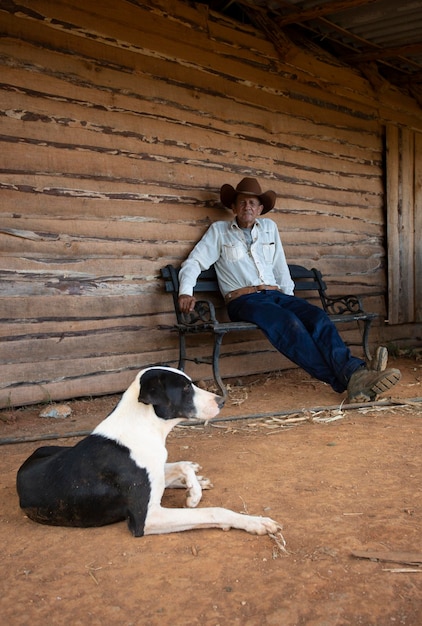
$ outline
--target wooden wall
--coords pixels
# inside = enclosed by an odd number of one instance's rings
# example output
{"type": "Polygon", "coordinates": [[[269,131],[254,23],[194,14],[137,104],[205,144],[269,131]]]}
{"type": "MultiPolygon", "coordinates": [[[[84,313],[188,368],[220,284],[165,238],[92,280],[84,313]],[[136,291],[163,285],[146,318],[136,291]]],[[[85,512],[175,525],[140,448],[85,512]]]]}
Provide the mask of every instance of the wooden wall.
{"type": "MultiPolygon", "coordinates": [[[[244,176],[256,176],[265,189],[275,189],[279,198],[272,214],[280,229],[289,261],[318,266],[327,277],[333,293],[356,292],[364,296],[368,307],[385,316],[386,273],[384,173],[384,127],[387,122],[421,129],[421,115],[415,102],[388,88],[376,94],[366,79],[316,50],[291,47],[283,60],[261,34],[194,5],[176,1],[106,0],[96,4],[78,0],[0,1],[0,198],[1,291],[0,296],[0,407],[119,391],[126,387],[140,367],[158,363],[177,364],[176,336],[162,328],[174,322],[170,298],[163,294],[158,272],[164,264],[180,262],[212,221],[230,217],[218,204],[218,190],[225,181],[235,185],[244,176]]],[[[289,366],[258,333],[242,341],[226,341],[222,369],[225,377],[289,366]]],[[[189,372],[196,378],[210,375],[204,367],[189,372]]],[[[348,337],[358,351],[356,333],[351,330],[348,337]]]]}

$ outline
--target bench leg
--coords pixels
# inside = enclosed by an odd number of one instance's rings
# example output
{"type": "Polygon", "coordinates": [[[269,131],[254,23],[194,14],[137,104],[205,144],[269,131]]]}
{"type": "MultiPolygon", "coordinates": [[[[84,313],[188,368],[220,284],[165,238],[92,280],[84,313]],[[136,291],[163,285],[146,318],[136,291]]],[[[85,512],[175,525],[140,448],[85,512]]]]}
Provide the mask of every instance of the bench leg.
{"type": "Polygon", "coordinates": [[[212,362],[214,380],[219,388],[223,397],[226,398],[228,394],[225,386],[220,375],[219,368],[219,364],[220,350],[223,338],[225,333],[217,333],[214,338],[213,359],[213,364],[212,362]]]}
{"type": "Polygon", "coordinates": [[[364,326],[362,340],[363,347],[365,356],[369,364],[371,362],[372,358],[369,347],[369,332],[372,321],[373,320],[365,320],[364,322],[364,326]]]}
{"type": "Polygon", "coordinates": [[[185,335],[183,332],[179,332],[179,359],[178,368],[182,371],[184,371],[186,358],[186,340],[185,335]]]}

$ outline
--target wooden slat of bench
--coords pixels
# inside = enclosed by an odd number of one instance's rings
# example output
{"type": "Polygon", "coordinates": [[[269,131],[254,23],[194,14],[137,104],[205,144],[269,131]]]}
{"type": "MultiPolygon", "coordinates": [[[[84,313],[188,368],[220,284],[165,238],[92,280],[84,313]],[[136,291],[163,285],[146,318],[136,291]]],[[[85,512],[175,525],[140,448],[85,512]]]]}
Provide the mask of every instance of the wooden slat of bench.
{"type": "Polygon", "coordinates": [[[193,328],[186,329],[186,324],[176,324],[177,327],[184,332],[191,333],[199,332],[199,333],[207,331],[213,333],[224,333],[232,331],[241,331],[258,330],[259,328],[256,324],[249,322],[235,322],[229,321],[231,322],[218,322],[213,324],[205,325],[203,329],[201,328],[197,330],[193,328]]]}

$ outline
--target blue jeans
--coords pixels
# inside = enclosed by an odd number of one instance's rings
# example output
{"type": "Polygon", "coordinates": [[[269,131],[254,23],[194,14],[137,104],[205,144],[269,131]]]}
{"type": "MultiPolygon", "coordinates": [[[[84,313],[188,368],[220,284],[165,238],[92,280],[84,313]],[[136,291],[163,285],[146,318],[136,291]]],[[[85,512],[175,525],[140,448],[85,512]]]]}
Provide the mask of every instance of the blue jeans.
{"type": "Polygon", "coordinates": [[[231,320],[253,322],[262,330],[270,342],[277,350],[314,377],[329,384],[337,392],[345,392],[349,380],[354,371],[365,365],[364,361],[351,355],[350,351],[341,338],[335,326],[323,310],[301,298],[287,295],[275,290],[269,290],[240,296],[228,304],[227,309],[231,320]]]}

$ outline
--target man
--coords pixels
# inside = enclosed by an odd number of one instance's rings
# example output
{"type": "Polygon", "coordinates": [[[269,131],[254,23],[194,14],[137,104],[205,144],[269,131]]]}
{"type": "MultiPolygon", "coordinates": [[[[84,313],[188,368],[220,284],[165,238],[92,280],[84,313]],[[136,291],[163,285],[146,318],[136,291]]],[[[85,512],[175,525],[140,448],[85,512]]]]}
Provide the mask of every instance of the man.
{"type": "Polygon", "coordinates": [[[181,311],[187,313],[194,309],[196,300],[192,293],[199,273],[214,264],[220,288],[226,303],[231,321],[248,321],[258,325],[275,348],[314,377],[329,384],[338,393],[348,390],[348,402],[364,402],[374,400],[377,395],[393,387],[402,378],[399,369],[386,369],[382,371],[367,370],[364,361],[351,355],[350,351],[341,338],[335,326],[323,310],[293,295],[294,284],[291,278],[277,227],[273,220],[259,216],[268,213],[275,206],[276,194],[272,191],[263,192],[257,180],[253,178],[243,178],[235,189],[227,183],[221,187],[220,198],[223,205],[233,210],[234,221],[220,221],[213,223],[182,265],[180,272],[179,306],[181,311]]]}

